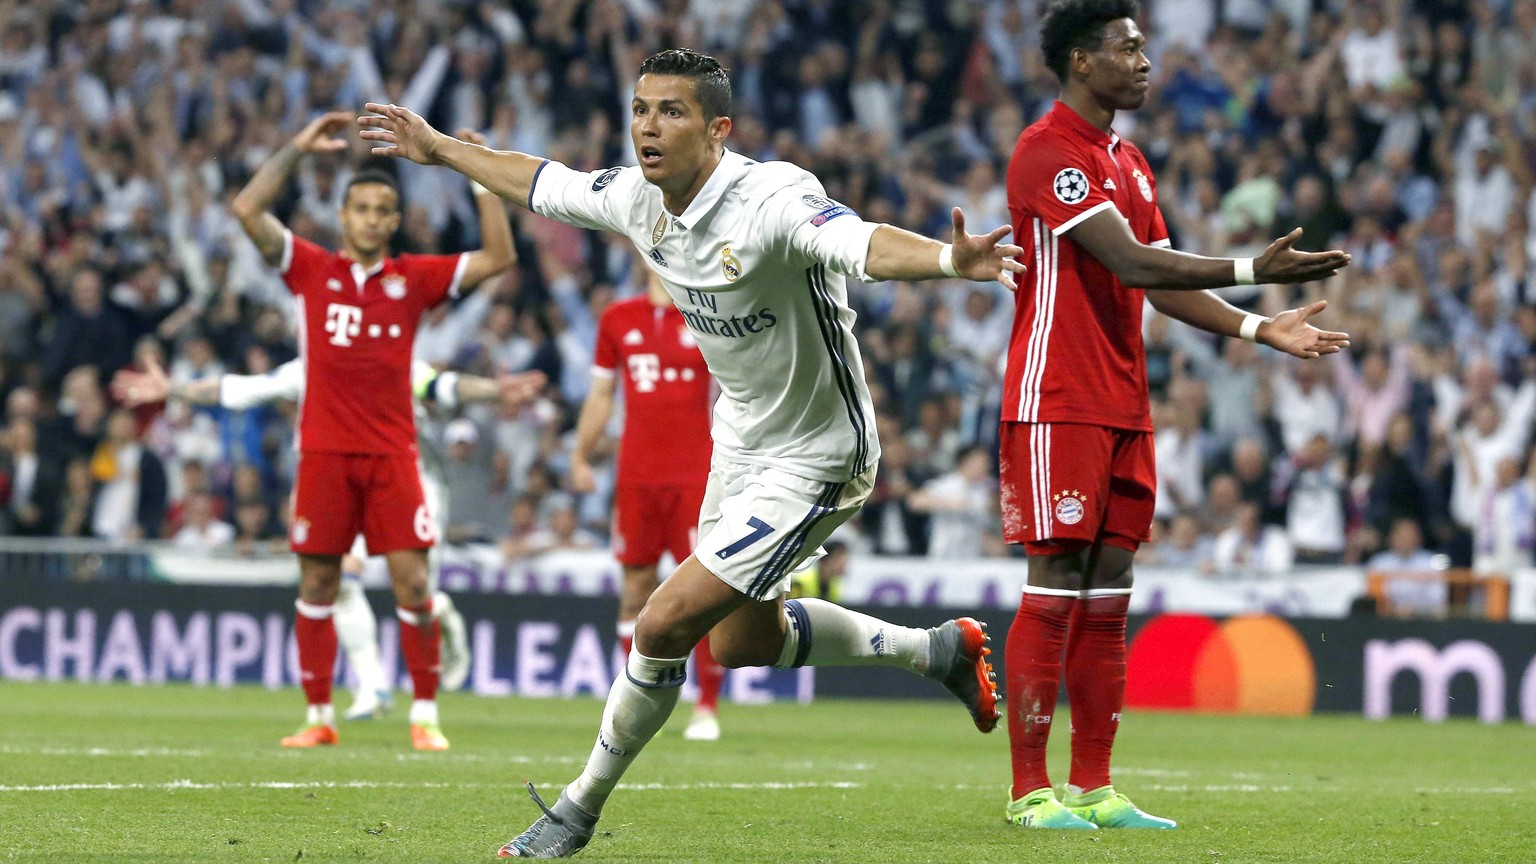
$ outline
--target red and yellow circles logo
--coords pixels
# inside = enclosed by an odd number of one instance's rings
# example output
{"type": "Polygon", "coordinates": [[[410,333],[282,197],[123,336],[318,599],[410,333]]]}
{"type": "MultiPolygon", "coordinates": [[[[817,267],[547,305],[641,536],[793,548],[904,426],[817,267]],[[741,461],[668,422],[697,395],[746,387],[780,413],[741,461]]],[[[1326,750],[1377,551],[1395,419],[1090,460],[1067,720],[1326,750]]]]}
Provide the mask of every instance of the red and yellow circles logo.
{"type": "Polygon", "coordinates": [[[1316,692],[1316,674],[1312,656],[1297,631],[1283,619],[1268,614],[1238,616],[1220,623],[1201,615],[1172,614],[1155,617],[1137,632],[1128,650],[1125,706],[1133,708],[1303,717],[1312,713],[1316,692]]]}

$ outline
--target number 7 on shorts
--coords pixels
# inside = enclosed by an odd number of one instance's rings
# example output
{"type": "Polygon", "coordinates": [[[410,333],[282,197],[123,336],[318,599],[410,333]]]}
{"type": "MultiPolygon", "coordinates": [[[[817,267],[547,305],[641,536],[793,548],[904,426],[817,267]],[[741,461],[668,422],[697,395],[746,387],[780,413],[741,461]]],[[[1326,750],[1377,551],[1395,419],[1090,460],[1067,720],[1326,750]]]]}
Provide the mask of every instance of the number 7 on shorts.
{"type": "Polygon", "coordinates": [[[748,517],[748,526],[752,528],[752,532],[717,551],[716,556],[722,560],[730,558],[772,533],[775,529],[770,525],[756,517],[748,517]]]}

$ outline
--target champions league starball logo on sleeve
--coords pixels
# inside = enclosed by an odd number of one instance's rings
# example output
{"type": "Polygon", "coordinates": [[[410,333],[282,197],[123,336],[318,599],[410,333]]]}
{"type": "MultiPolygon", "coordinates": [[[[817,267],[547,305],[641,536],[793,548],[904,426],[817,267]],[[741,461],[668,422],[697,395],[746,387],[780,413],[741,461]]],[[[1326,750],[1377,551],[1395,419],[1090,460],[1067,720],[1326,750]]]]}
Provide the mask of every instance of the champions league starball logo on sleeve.
{"type": "Polygon", "coordinates": [[[1067,204],[1075,204],[1084,200],[1088,196],[1089,186],[1086,176],[1080,169],[1070,167],[1061,170],[1055,176],[1053,183],[1054,193],[1059,200],[1067,204]]]}

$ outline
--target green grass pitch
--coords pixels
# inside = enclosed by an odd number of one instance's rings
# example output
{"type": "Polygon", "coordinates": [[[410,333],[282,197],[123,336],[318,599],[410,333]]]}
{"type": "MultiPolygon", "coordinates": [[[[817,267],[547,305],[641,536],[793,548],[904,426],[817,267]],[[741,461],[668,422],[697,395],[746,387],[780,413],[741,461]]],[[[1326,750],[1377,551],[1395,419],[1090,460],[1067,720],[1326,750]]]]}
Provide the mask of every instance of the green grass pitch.
{"type": "MultiPolygon", "coordinates": [[[[1117,785],[1149,810],[1182,821],[1178,832],[1045,833],[1012,829],[1002,817],[1008,775],[1006,734],[978,735],[958,706],[944,703],[824,701],[809,705],[725,706],[723,740],[711,745],[681,740],[687,705],[641,757],[615,797],[583,859],[656,862],[1203,862],[1535,862],[1536,753],[1530,728],[1454,722],[1434,727],[1410,719],[1376,724],[1352,717],[1269,719],[1133,713],[1125,720],[1116,756],[1117,785]]],[[[371,723],[342,725],[342,745],[322,751],[282,751],[276,740],[296,727],[301,698],[296,691],[0,683],[0,861],[279,862],[484,862],[538,814],[520,786],[531,779],[552,799],[589,750],[602,703],[446,696],[442,712],[452,751],[419,755],[409,748],[403,711],[371,723]]],[[[1066,735],[1057,735],[1051,752],[1055,779],[1065,781],[1066,735]]]]}

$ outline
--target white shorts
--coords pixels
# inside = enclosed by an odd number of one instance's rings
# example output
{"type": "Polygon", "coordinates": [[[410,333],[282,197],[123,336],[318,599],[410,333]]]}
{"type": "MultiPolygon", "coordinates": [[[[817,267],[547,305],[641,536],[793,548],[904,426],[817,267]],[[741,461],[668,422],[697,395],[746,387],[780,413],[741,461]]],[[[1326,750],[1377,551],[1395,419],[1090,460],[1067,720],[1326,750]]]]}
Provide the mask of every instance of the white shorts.
{"type": "Polygon", "coordinates": [[[756,600],[771,599],[789,591],[792,574],[822,555],[821,544],[859,509],[874,488],[875,468],[845,483],[827,483],[810,480],[780,470],[716,459],[712,465],[700,514],[699,539],[694,555],[705,567],[729,585],[756,600]]]}

